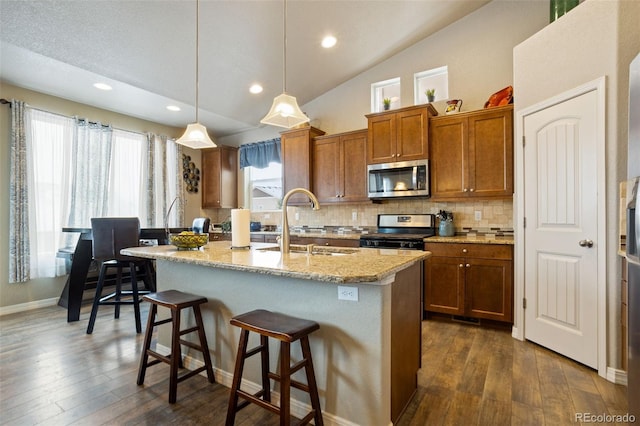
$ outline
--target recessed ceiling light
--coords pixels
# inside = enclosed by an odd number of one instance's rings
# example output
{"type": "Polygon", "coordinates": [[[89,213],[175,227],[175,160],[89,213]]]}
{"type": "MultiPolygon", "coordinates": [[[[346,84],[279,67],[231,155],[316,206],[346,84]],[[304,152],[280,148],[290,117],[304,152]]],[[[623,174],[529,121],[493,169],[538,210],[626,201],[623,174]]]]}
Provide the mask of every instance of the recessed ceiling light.
{"type": "Polygon", "coordinates": [[[326,48],[330,48],[334,46],[337,42],[337,39],[333,36],[329,35],[329,36],[324,37],[322,41],[322,47],[326,48]]]}
{"type": "Polygon", "coordinates": [[[109,85],[105,83],[95,83],[93,86],[98,89],[106,91],[108,91],[112,90],[112,87],[109,85]]]}
{"type": "Polygon", "coordinates": [[[250,93],[255,94],[261,93],[263,91],[263,87],[259,84],[253,84],[250,88],[250,93]]]}
{"type": "Polygon", "coordinates": [[[165,108],[171,111],[175,111],[176,112],[181,110],[181,108],[177,106],[173,105],[170,105],[165,108]]]}

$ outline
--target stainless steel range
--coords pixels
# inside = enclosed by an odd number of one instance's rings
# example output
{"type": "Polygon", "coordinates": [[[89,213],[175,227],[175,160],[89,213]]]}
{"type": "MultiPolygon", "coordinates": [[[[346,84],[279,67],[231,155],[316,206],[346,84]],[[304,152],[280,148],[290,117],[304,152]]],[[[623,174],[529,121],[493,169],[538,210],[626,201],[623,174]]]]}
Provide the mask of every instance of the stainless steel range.
{"type": "Polygon", "coordinates": [[[399,215],[391,214],[379,214],[377,220],[377,233],[363,234],[360,238],[360,247],[423,250],[424,246],[423,239],[435,235],[435,214],[403,214],[399,215]]]}

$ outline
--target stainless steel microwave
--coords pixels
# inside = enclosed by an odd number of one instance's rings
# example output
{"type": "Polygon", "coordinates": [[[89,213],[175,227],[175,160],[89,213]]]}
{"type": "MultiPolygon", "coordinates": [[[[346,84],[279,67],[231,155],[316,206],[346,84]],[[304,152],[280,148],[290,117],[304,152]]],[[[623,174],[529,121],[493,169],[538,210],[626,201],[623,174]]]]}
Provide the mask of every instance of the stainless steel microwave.
{"type": "Polygon", "coordinates": [[[398,197],[427,197],[430,195],[429,186],[429,164],[427,159],[421,160],[368,165],[367,169],[368,173],[368,197],[372,199],[380,199],[398,197]]]}

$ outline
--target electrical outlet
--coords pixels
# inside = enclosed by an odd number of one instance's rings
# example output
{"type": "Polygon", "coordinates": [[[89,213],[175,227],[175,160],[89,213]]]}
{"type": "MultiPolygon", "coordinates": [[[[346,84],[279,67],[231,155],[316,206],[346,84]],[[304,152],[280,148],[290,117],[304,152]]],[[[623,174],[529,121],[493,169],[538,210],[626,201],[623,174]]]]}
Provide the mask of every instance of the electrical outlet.
{"type": "Polygon", "coordinates": [[[299,212],[295,212],[295,220],[298,221],[299,219],[299,212]]]}
{"type": "Polygon", "coordinates": [[[356,287],[344,286],[338,286],[338,300],[358,301],[358,288],[356,287]]]}
{"type": "Polygon", "coordinates": [[[352,214],[352,221],[356,222],[358,218],[358,214],[357,211],[353,211],[352,214]]]}
{"type": "Polygon", "coordinates": [[[478,221],[482,220],[482,211],[475,211],[475,220],[478,221]]]}

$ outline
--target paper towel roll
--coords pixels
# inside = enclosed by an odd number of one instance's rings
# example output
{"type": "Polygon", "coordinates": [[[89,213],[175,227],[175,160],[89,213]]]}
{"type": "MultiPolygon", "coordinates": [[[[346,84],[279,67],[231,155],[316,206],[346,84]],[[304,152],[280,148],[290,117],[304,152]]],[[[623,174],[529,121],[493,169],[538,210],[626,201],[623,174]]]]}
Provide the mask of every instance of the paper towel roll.
{"type": "Polygon", "coordinates": [[[246,247],[250,246],[250,209],[232,209],[231,214],[232,245],[233,248],[246,247]]]}

